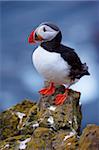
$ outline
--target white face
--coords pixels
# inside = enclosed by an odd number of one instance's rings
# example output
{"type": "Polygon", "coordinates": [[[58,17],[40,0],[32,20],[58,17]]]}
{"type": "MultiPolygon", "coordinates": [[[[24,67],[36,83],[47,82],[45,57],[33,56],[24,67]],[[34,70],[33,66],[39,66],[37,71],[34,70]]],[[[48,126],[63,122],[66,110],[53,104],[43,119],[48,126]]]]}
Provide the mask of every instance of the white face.
{"type": "Polygon", "coordinates": [[[55,38],[55,36],[60,32],[58,31],[57,31],[46,25],[40,25],[40,27],[39,25],[35,31],[35,33],[43,38],[43,41],[50,41],[55,38]]]}

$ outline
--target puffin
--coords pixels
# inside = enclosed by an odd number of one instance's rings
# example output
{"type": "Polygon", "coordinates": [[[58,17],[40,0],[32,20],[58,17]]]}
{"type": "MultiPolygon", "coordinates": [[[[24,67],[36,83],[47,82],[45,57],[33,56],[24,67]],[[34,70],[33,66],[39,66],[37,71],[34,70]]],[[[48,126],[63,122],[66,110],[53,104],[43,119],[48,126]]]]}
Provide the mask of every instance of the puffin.
{"type": "Polygon", "coordinates": [[[88,67],[86,63],[82,63],[79,56],[78,55],[75,51],[75,49],[69,47],[64,45],[61,43],[62,39],[62,35],[61,31],[58,26],[50,22],[45,22],[43,23],[42,23],[33,30],[32,31],[29,36],[28,38],[28,42],[31,44],[36,44],[36,43],[40,44],[38,46],[35,50],[32,55],[32,59],[34,66],[38,72],[39,73],[48,81],[50,82],[49,86],[40,90],[39,93],[46,96],[54,94],[56,85],[65,85],[65,92],[62,94],[57,94],[55,98],[55,105],[60,105],[64,103],[64,102],[68,97],[69,87],[77,82],[85,75],[90,75],[90,73],[88,71],[88,67]]]}

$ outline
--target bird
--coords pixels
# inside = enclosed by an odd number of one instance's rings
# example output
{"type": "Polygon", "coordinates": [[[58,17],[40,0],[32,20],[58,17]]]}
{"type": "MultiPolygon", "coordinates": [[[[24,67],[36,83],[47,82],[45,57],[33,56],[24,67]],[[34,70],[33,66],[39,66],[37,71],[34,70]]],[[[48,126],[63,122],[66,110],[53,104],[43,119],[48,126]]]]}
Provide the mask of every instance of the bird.
{"type": "Polygon", "coordinates": [[[50,82],[50,83],[49,87],[44,88],[39,91],[40,94],[48,96],[49,95],[51,95],[55,93],[55,85],[65,85],[65,93],[61,94],[57,94],[55,100],[55,105],[62,105],[64,102],[68,97],[69,87],[79,81],[81,77],[82,77],[85,75],[90,75],[87,64],[81,62],[80,58],[73,48],[66,46],[62,44],[62,33],[58,26],[53,23],[49,22],[44,22],[39,25],[33,30],[32,31],[29,36],[28,39],[29,44],[38,44],[37,48],[35,50],[32,55],[32,59],[34,66],[38,72],[39,73],[48,81],[50,82]]]}

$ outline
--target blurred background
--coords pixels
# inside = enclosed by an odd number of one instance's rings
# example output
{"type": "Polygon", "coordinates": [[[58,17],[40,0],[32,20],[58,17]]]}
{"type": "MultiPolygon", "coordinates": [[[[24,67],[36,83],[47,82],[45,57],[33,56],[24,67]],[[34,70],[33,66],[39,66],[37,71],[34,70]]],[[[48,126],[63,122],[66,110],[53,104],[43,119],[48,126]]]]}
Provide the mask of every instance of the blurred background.
{"type": "Polygon", "coordinates": [[[38,89],[42,88],[44,79],[38,74],[33,66],[31,57],[33,52],[38,45],[29,45],[27,41],[28,36],[32,30],[36,28],[39,24],[43,22],[48,21],[52,22],[59,26],[63,34],[63,44],[71,47],[75,49],[78,54],[80,55],[82,62],[86,62],[89,67],[89,71],[92,76],[86,76],[81,79],[76,85],[72,86],[72,88],[81,92],[81,99],[83,115],[82,127],[85,127],[87,123],[94,123],[99,125],[99,1],[81,1],[83,2],[77,1],[59,1],[55,2],[51,1],[26,1],[22,2],[18,1],[0,1],[0,111],[1,111],[12,106],[26,98],[37,101],[39,98],[38,89]]]}

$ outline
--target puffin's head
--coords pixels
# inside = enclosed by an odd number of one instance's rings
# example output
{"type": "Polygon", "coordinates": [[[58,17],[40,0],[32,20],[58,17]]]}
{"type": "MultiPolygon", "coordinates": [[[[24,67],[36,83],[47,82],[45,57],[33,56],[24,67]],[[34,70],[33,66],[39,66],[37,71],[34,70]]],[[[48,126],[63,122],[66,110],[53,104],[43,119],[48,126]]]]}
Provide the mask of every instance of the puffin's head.
{"type": "Polygon", "coordinates": [[[51,23],[45,22],[47,23],[43,23],[38,26],[34,31],[32,31],[28,39],[28,42],[31,44],[35,44],[37,42],[42,42],[40,43],[47,42],[51,41],[57,37],[58,37],[59,43],[61,40],[61,32],[57,26],[51,23]]]}

